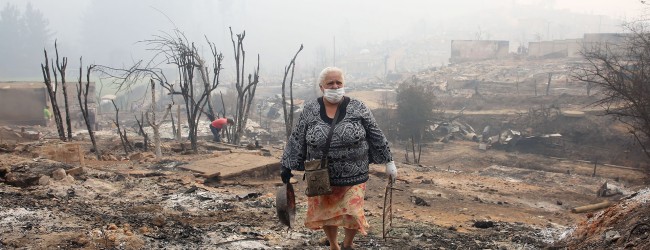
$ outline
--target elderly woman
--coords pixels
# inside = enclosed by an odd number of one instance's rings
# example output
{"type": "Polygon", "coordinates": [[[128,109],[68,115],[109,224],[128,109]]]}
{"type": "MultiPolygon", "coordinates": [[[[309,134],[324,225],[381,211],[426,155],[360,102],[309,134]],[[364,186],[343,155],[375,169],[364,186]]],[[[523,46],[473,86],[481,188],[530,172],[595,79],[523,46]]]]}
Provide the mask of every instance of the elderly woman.
{"type": "Polygon", "coordinates": [[[330,249],[341,249],[337,240],[338,227],[343,227],[345,232],[343,249],[352,249],[353,239],[358,232],[365,235],[368,224],[364,215],[364,199],[366,186],[365,182],[369,179],[369,163],[386,164],[386,171],[392,179],[396,178],[396,170],[387,141],[376,122],[369,108],[361,101],[344,96],[345,79],[341,68],[327,67],[319,74],[318,83],[323,96],[305,103],[302,113],[290,136],[282,158],[282,182],[288,183],[292,175],[291,170],[304,170],[305,160],[321,159],[331,125],[336,113],[340,108],[340,113],[335,124],[328,155],[328,164],[332,193],[327,195],[308,197],[308,209],[304,226],[314,230],[323,229],[330,243],[330,249]]]}

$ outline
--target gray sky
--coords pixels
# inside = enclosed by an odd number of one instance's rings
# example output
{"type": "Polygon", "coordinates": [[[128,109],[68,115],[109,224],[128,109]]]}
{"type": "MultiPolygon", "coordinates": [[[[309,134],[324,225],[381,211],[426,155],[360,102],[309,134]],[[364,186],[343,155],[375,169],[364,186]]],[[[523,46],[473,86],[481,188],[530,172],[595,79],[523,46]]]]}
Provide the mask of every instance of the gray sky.
{"type": "Polygon", "coordinates": [[[247,62],[252,62],[254,54],[260,53],[262,60],[262,71],[276,72],[280,74],[301,43],[305,45],[305,49],[298,58],[300,64],[311,65],[320,54],[331,55],[336,38],[336,51],[344,56],[385,40],[397,40],[438,39],[442,40],[463,39],[475,39],[480,32],[482,39],[510,40],[524,43],[536,40],[578,38],[580,34],[592,32],[621,32],[619,23],[611,20],[631,20],[643,13],[644,6],[637,0],[569,0],[559,1],[545,0],[457,0],[453,1],[375,0],[188,0],[181,1],[162,0],[0,0],[0,7],[4,7],[7,2],[14,4],[22,10],[28,1],[50,21],[50,28],[59,42],[61,52],[74,59],[81,56],[94,63],[115,66],[145,57],[145,45],[136,43],[162,31],[170,31],[174,26],[170,20],[192,40],[204,46],[203,34],[217,44],[219,50],[223,51],[227,62],[231,61],[232,47],[228,30],[230,25],[236,34],[246,29],[245,45],[249,57],[247,62]],[[563,16],[574,15],[585,20],[581,23],[562,20],[563,16]],[[603,15],[598,18],[590,18],[589,15],[603,15]]]}

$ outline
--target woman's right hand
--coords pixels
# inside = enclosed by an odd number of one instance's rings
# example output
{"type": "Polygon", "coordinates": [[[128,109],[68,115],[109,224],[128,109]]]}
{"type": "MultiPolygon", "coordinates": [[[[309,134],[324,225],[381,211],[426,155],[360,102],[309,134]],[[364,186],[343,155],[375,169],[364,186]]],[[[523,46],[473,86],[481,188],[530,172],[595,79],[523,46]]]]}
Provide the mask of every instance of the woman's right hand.
{"type": "Polygon", "coordinates": [[[282,167],[283,169],[281,173],[281,176],[282,182],[286,184],[290,182],[290,178],[294,176],[293,175],[291,172],[291,169],[286,168],[282,167]]]}

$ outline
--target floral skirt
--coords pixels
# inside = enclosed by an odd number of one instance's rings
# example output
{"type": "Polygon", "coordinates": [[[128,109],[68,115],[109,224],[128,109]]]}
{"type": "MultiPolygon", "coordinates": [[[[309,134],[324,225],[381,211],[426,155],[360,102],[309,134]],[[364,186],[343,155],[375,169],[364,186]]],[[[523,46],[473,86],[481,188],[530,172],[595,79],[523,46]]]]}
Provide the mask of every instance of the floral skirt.
{"type": "Polygon", "coordinates": [[[366,230],[369,226],[364,215],[364,200],[366,184],[362,183],[354,186],[333,186],[331,195],[308,197],[308,206],[307,215],[305,221],[305,226],[313,230],[320,229],[324,226],[336,226],[351,229],[357,229],[361,234],[366,235],[366,230]]]}

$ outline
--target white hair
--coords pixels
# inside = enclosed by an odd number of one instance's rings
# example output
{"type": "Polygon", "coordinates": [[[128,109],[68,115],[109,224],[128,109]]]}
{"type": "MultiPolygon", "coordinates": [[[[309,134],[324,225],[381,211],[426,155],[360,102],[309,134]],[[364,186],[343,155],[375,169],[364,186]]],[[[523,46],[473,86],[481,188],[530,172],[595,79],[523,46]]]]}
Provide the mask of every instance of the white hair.
{"type": "Polygon", "coordinates": [[[341,77],[344,82],[345,82],[345,76],[343,70],[339,68],[335,67],[327,67],[323,69],[319,75],[317,82],[317,87],[321,86],[325,78],[329,73],[333,72],[337,72],[341,74],[341,77]]]}

